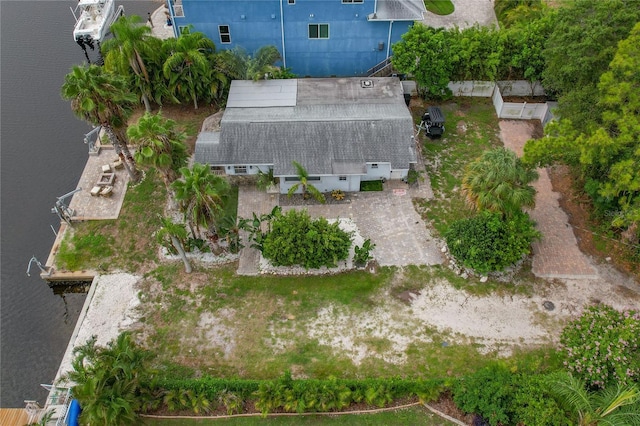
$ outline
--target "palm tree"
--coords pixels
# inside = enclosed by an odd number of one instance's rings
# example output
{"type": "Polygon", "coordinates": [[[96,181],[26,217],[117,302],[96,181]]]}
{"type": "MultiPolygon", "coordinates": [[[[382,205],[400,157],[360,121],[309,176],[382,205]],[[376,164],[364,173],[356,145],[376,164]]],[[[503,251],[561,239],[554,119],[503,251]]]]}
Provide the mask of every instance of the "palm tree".
{"type": "Polygon", "coordinates": [[[486,151],[477,159],[468,165],[462,180],[462,190],[466,197],[469,205],[476,210],[481,211],[486,210],[499,213],[506,217],[510,217],[514,214],[520,212],[523,207],[534,207],[536,190],[529,184],[537,179],[538,175],[536,171],[525,166],[513,151],[503,148],[498,148],[486,151]]]}
{"type": "Polygon", "coordinates": [[[184,31],[177,39],[169,39],[165,42],[169,55],[163,65],[163,71],[165,78],[169,80],[169,88],[177,98],[188,98],[193,101],[195,109],[199,109],[197,99],[204,96],[208,98],[217,97],[226,83],[226,76],[214,70],[212,58],[215,51],[215,44],[201,32],[184,31]]]}
{"type": "Polygon", "coordinates": [[[281,55],[275,46],[269,45],[261,47],[252,58],[247,52],[240,48],[225,51],[221,53],[223,72],[227,73],[232,79],[249,80],[257,80],[265,78],[278,70],[274,64],[281,59],[281,55]]]}
{"type": "Polygon", "coordinates": [[[597,392],[591,392],[586,389],[585,382],[567,373],[550,380],[550,391],[566,409],[572,413],[573,419],[579,426],[614,425],[640,425],[640,390],[634,385],[605,389],[597,392]]]}
{"type": "Polygon", "coordinates": [[[195,225],[194,237],[201,237],[200,226],[208,230],[214,224],[217,217],[223,210],[223,199],[229,189],[227,181],[223,178],[212,173],[207,165],[196,163],[190,168],[184,167],[179,170],[184,179],[173,182],[172,186],[175,192],[176,199],[180,202],[180,206],[185,216],[185,218],[191,225],[195,225]]]}
{"type": "Polygon", "coordinates": [[[100,67],[96,65],[74,66],[71,72],[65,76],[65,81],[60,92],[64,100],[71,100],[71,107],[76,116],[95,126],[100,125],[105,131],[133,181],[138,181],[138,174],[135,166],[135,162],[128,148],[125,130],[127,121],[131,114],[135,100],[135,95],[131,94],[124,78],[106,72],[100,67]]]}
{"type": "Polygon", "coordinates": [[[151,92],[151,82],[145,62],[144,57],[154,55],[160,42],[152,43],[151,28],[144,24],[142,18],[136,15],[122,16],[110,27],[114,37],[105,41],[102,45],[102,49],[105,53],[105,68],[124,74],[130,69],[134,74],[139,93],[148,113],[151,109],[148,96],[151,92]]]}
{"type": "Polygon", "coordinates": [[[138,421],[136,413],[143,402],[140,396],[145,391],[144,387],[153,375],[153,371],[148,368],[147,362],[151,357],[150,353],[136,346],[132,339],[130,334],[125,332],[119,335],[117,339],[108,343],[107,347],[97,347],[95,335],[85,344],[75,349],[72,364],[73,369],[63,377],[73,383],[72,390],[73,395],[79,402],[83,409],[80,419],[82,424],[109,425],[134,424],[138,421]]]}
{"type": "Polygon", "coordinates": [[[177,179],[179,169],[187,164],[188,158],[187,148],[185,144],[186,135],[178,130],[175,121],[164,118],[159,111],[156,115],[145,113],[135,125],[128,126],[127,132],[130,142],[136,144],[137,148],[134,158],[140,164],[154,167],[161,172],[166,188],[171,189],[170,184],[177,179]]]}
{"type": "Polygon", "coordinates": [[[167,237],[169,237],[171,244],[179,254],[184,264],[186,273],[191,273],[192,269],[185,252],[183,243],[181,242],[187,240],[187,233],[185,225],[173,222],[170,218],[161,218],[162,227],[158,232],[157,237],[159,241],[163,241],[167,237]]]}
{"type": "Polygon", "coordinates": [[[306,199],[310,193],[316,200],[322,203],[325,203],[325,199],[323,195],[316,187],[309,183],[308,179],[309,175],[307,171],[299,162],[293,161],[292,163],[296,169],[297,175],[299,181],[291,187],[288,191],[288,197],[290,197],[300,188],[302,189],[303,197],[306,199]]]}

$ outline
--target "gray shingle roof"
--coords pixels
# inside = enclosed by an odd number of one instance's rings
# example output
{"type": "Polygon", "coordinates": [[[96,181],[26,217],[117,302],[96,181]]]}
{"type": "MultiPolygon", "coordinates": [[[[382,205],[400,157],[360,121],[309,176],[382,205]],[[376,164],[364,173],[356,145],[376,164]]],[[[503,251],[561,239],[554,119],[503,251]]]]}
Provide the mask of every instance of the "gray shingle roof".
{"type": "Polygon", "coordinates": [[[374,86],[380,90],[380,96],[375,96],[375,90],[361,88],[360,78],[343,79],[310,79],[298,80],[297,107],[265,107],[229,108],[224,112],[219,139],[205,132],[199,134],[196,146],[196,161],[216,165],[245,164],[274,164],[274,175],[292,175],[296,173],[291,161],[298,161],[311,173],[316,175],[347,174],[364,174],[365,162],[390,162],[393,169],[407,169],[416,158],[413,142],[413,120],[404,102],[401,85],[397,78],[374,79],[374,86]],[[332,90],[335,96],[331,102],[332,90]],[[316,96],[310,96],[315,90],[316,96]]]}

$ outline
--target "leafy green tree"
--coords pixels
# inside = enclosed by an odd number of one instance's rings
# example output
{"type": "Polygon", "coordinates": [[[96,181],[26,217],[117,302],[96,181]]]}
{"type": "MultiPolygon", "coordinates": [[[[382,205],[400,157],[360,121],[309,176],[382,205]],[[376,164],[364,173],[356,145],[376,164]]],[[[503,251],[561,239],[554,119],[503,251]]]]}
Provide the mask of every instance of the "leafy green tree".
{"type": "Polygon", "coordinates": [[[567,359],[566,366],[571,373],[578,378],[585,381],[591,387],[609,387],[617,384],[626,385],[637,382],[640,377],[640,313],[633,311],[620,312],[606,305],[590,306],[580,317],[566,325],[561,335],[562,350],[567,359]]]}
{"type": "Polygon", "coordinates": [[[129,333],[123,333],[104,347],[96,346],[96,337],[94,336],[85,344],[75,349],[72,370],[64,378],[72,383],[72,393],[83,409],[80,418],[81,424],[104,425],[120,425],[135,424],[139,422],[137,413],[144,403],[146,388],[153,381],[154,371],[148,366],[152,354],[137,346],[129,333]]]}
{"type": "Polygon", "coordinates": [[[187,240],[187,232],[185,224],[176,223],[170,218],[165,217],[161,219],[161,227],[156,235],[156,237],[160,243],[166,247],[168,245],[166,241],[167,237],[169,239],[170,245],[178,254],[183,262],[186,273],[191,273],[192,269],[191,265],[186,255],[183,242],[187,240]]]}
{"type": "Polygon", "coordinates": [[[543,53],[550,33],[553,29],[555,14],[551,9],[544,7],[536,18],[529,18],[519,21],[508,28],[500,31],[502,49],[501,68],[498,73],[504,78],[511,79],[526,79],[532,84],[540,82],[546,65],[543,53]]]}
{"type": "Polygon", "coordinates": [[[229,191],[229,185],[225,179],[212,173],[209,166],[195,162],[191,169],[183,166],[180,170],[183,179],[172,182],[172,188],[174,189],[176,198],[179,202],[186,219],[191,225],[195,226],[194,236],[198,237],[201,236],[200,227],[204,227],[207,231],[214,225],[217,217],[223,210],[223,202],[225,194],[229,191]]]}
{"type": "Polygon", "coordinates": [[[272,45],[262,46],[252,57],[244,50],[240,48],[236,48],[220,52],[221,64],[223,71],[233,79],[246,80],[259,80],[267,77],[274,78],[280,75],[281,71],[275,65],[278,61],[282,59],[278,49],[272,45]]]}
{"type": "Polygon", "coordinates": [[[74,66],[71,72],[65,76],[65,81],[60,92],[64,100],[71,100],[71,107],[75,115],[95,126],[100,125],[105,131],[133,181],[137,181],[139,177],[134,160],[129,150],[127,141],[126,132],[127,121],[132,112],[135,96],[129,91],[126,80],[119,76],[105,72],[102,67],[94,65],[74,66]]]}
{"type": "Polygon", "coordinates": [[[452,58],[452,67],[454,72],[451,76],[451,80],[496,80],[501,61],[502,51],[502,46],[498,31],[492,28],[475,26],[461,30],[454,29],[447,32],[448,36],[448,41],[452,58]]]}
{"type": "Polygon", "coordinates": [[[129,70],[133,73],[136,87],[148,113],[151,111],[149,96],[151,92],[151,79],[144,58],[154,56],[158,50],[161,42],[151,36],[151,28],[145,24],[141,17],[134,15],[129,16],[122,16],[110,26],[114,37],[106,40],[102,45],[102,49],[105,53],[105,67],[111,71],[126,75],[129,70]]]}
{"type": "Polygon", "coordinates": [[[640,19],[640,10],[635,0],[576,0],[562,5],[557,11],[557,16],[544,53],[546,62],[543,78],[544,87],[559,95],[559,113],[563,118],[570,119],[579,131],[584,131],[591,123],[599,121],[600,117],[597,101],[597,83],[613,58],[618,42],[627,36],[632,28],[640,19]]]}
{"type": "Polygon", "coordinates": [[[595,426],[599,425],[616,426],[640,425],[640,392],[635,385],[615,386],[595,392],[588,391],[583,381],[568,374],[554,378],[550,384],[550,391],[566,409],[570,412],[575,423],[580,426],[595,426]]]}
{"type": "Polygon", "coordinates": [[[477,159],[467,166],[462,181],[462,190],[467,199],[468,204],[477,211],[489,211],[501,214],[508,218],[520,212],[523,207],[534,207],[536,190],[529,184],[538,178],[537,172],[524,164],[513,151],[503,148],[498,148],[486,151],[477,159]]]}
{"type": "Polygon", "coordinates": [[[165,185],[169,191],[172,182],[176,180],[180,168],[187,164],[188,156],[187,148],[185,144],[186,135],[178,130],[176,122],[165,118],[160,113],[154,114],[145,113],[136,124],[129,126],[127,132],[130,142],[136,144],[135,160],[140,164],[154,167],[161,172],[165,185]]]}
{"type": "Polygon", "coordinates": [[[216,71],[214,67],[213,55],[215,51],[215,44],[201,32],[184,31],[177,39],[167,39],[165,48],[169,53],[163,65],[163,73],[169,83],[169,87],[174,96],[179,99],[188,99],[192,101],[195,109],[198,109],[198,99],[208,99],[217,98],[227,82],[225,76],[221,73],[216,71]]]}
{"type": "Polygon", "coordinates": [[[446,97],[451,94],[448,84],[452,77],[454,60],[451,50],[450,38],[447,31],[441,28],[436,29],[420,24],[414,24],[410,30],[402,36],[402,40],[393,45],[394,54],[392,60],[393,67],[401,73],[413,75],[423,95],[437,98],[446,97]]]}
{"type": "Polygon", "coordinates": [[[325,199],[323,194],[313,185],[309,181],[309,175],[307,171],[299,162],[293,161],[293,164],[296,169],[297,175],[299,181],[291,187],[288,191],[288,196],[290,197],[299,189],[301,189],[305,200],[310,195],[314,197],[318,201],[325,204],[325,199]]]}

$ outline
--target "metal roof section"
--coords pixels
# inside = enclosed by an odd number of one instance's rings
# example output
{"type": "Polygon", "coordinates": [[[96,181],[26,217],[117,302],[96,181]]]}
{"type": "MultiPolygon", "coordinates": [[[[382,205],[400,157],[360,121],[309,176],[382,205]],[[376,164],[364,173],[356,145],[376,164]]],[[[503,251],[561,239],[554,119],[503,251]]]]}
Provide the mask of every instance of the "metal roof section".
{"type": "Polygon", "coordinates": [[[426,8],[422,0],[377,0],[377,7],[376,11],[368,16],[368,20],[389,21],[419,21],[423,20],[423,14],[427,12],[426,8]]]}
{"type": "Polygon", "coordinates": [[[257,81],[245,80],[234,80],[231,85],[227,102],[227,108],[264,107],[277,107],[296,106],[298,79],[278,79],[276,80],[261,80],[257,81]]]}

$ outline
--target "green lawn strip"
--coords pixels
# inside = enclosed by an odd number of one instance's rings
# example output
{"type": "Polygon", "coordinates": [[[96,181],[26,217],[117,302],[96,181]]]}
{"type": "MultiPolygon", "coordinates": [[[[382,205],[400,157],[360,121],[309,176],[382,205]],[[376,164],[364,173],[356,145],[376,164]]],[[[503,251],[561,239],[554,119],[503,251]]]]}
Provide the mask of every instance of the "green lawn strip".
{"type": "Polygon", "coordinates": [[[360,190],[364,192],[369,191],[382,191],[383,189],[383,184],[381,180],[375,180],[371,181],[361,181],[360,186],[360,190]]]}
{"type": "Polygon", "coordinates": [[[427,10],[437,15],[448,15],[454,12],[455,8],[451,0],[425,0],[424,3],[427,10]]]}
{"type": "Polygon", "coordinates": [[[453,425],[453,423],[439,417],[420,406],[392,410],[378,413],[372,413],[332,415],[277,416],[270,416],[266,418],[256,417],[242,417],[223,419],[177,419],[173,420],[144,418],[144,424],[148,426],[191,426],[214,425],[229,425],[238,426],[264,424],[279,426],[318,425],[338,426],[343,425],[355,426],[400,425],[432,426],[441,425],[453,425]]]}
{"type": "Polygon", "coordinates": [[[157,258],[157,244],[153,235],[160,226],[158,216],[162,214],[166,198],[166,190],[155,170],[149,170],[142,182],[128,188],[118,220],[101,220],[76,223],[63,239],[60,252],[56,259],[58,270],[82,270],[89,269],[106,271],[107,270],[119,269],[135,272],[140,265],[157,258]]]}

